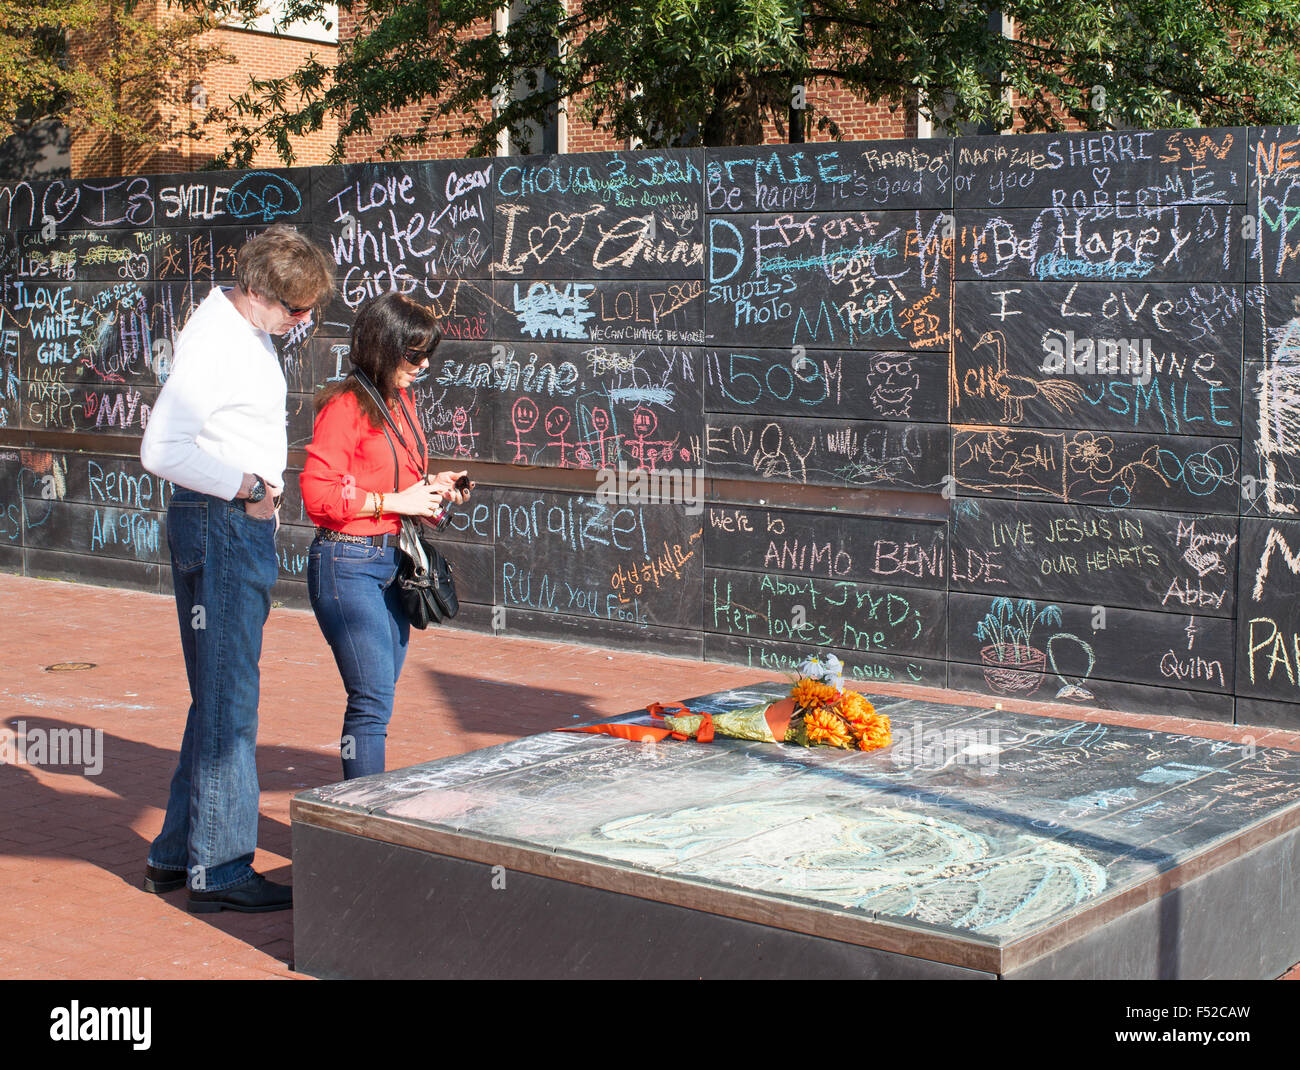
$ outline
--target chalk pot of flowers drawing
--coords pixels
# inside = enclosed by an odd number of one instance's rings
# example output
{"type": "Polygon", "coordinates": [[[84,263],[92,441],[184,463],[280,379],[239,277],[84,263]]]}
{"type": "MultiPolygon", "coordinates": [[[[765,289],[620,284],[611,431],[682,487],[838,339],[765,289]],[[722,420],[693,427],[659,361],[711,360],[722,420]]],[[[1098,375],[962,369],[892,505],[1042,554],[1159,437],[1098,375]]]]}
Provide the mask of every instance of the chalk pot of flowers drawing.
{"type": "Polygon", "coordinates": [[[1043,680],[1047,660],[1045,651],[1032,645],[1031,640],[1034,628],[1046,625],[1060,628],[1062,620],[1058,607],[1050,605],[1038,611],[1034,601],[997,598],[976,628],[976,637],[987,644],[980,651],[985,681],[993,692],[1009,695],[1031,695],[1037,691],[1043,680]]]}

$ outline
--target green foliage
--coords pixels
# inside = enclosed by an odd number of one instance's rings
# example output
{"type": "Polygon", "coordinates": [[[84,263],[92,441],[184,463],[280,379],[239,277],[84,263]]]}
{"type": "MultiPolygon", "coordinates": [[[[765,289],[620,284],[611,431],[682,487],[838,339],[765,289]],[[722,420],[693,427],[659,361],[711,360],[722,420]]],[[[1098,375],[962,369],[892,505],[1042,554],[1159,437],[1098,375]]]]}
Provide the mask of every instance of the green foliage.
{"type": "Polygon", "coordinates": [[[133,0],[0,0],[0,117],[12,132],[20,132],[43,120],[56,119],[77,130],[96,130],[122,138],[127,143],[142,144],[187,131],[173,129],[158,113],[159,105],[170,99],[180,103],[186,99],[193,79],[212,61],[224,57],[216,47],[198,44],[197,37],[214,23],[206,11],[175,12],[163,20],[156,19],[157,5],[133,0]]]}
{"type": "Polygon", "coordinates": [[[76,90],[76,77],[66,66],[66,38],[68,30],[83,30],[94,25],[97,12],[93,0],[0,0],[0,114],[12,129],[25,129],[33,123],[49,116],[56,101],[70,96],[76,90]]]}
{"type": "MultiPolygon", "coordinates": [[[[339,118],[342,139],[370,130],[385,112],[416,105],[419,120],[384,140],[381,155],[399,155],[439,137],[468,137],[476,154],[492,153],[503,130],[518,142],[568,100],[570,122],[588,122],[647,146],[757,143],[767,122],[785,134],[788,121],[840,136],[835,113],[826,106],[826,88],[838,82],[865,101],[922,110],[946,131],[1060,128],[1063,114],[1091,128],[1122,126],[1164,127],[1300,122],[1300,80],[1297,59],[1300,0],[1137,0],[1107,5],[1088,0],[740,0],[569,0],[516,0],[506,32],[491,32],[494,0],[340,0],[340,9],[359,18],[357,36],[342,45],[336,70],[315,57],[289,77],[257,80],[226,113],[233,145],[226,162],[247,162],[256,144],[269,140],[291,162],[290,136],[318,129],[329,114],[339,118]],[[1004,37],[997,13],[1014,20],[1018,32],[1004,37]]],[[[293,0],[286,17],[324,21],[322,0],[293,0]]],[[[232,7],[251,6],[256,0],[232,0],[232,7]]]]}

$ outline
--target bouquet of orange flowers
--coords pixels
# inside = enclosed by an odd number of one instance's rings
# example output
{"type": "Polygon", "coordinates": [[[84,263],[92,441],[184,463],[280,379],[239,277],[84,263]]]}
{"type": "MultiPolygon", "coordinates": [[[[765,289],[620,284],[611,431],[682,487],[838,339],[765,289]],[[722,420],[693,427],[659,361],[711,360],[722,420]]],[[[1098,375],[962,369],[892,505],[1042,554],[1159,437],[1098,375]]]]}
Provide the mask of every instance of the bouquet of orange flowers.
{"type": "Polygon", "coordinates": [[[841,663],[832,655],[823,661],[814,656],[801,663],[789,697],[794,701],[796,711],[786,739],[806,745],[820,744],[864,751],[880,749],[892,741],[889,717],[877,713],[872,705],[860,693],[844,688],[841,663]]]}
{"type": "Polygon", "coordinates": [[[663,720],[665,736],[709,742],[714,735],[765,742],[792,742],[806,746],[823,745],[867,751],[888,747],[892,739],[889,719],[881,714],[859,693],[845,688],[840,661],[832,655],[822,660],[813,655],[800,664],[787,699],[720,713],[695,713],[677,705],[678,714],[657,703],[648,708],[653,717],[663,720]]]}

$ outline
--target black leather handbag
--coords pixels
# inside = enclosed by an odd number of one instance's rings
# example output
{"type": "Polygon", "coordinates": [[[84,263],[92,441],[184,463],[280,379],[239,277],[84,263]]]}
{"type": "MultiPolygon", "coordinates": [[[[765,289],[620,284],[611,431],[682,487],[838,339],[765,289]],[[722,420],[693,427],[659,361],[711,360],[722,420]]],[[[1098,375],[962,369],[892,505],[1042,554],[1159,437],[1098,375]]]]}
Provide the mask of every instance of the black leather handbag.
{"type": "MultiPolygon", "coordinates": [[[[401,601],[412,627],[421,630],[455,616],[459,607],[452,566],[429,537],[426,526],[414,518],[402,516],[399,540],[399,560],[397,581],[401,601]]],[[[384,432],[394,456],[395,481],[394,492],[398,491],[399,463],[389,427],[408,451],[414,453],[388,412],[387,406],[365,373],[354,368],[351,373],[378,405],[387,425],[384,432]]],[[[405,402],[399,397],[410,426],[414,427],[414,418],[405,407],[405,402]]],[[[421,469],[426,469],[427,462],[416,466],[421,469]]],[[[427,479],[427,471],[422,471],[422,478],[427,479]]]]}
{"type": "Polygon", "coordinates": [[[403,604],[412,627],[422,629],[455,616],[460,609],[451,564],[425,535],[417,521],[403,516],[399,546],[402,554],[397,580],[403,604]]]}

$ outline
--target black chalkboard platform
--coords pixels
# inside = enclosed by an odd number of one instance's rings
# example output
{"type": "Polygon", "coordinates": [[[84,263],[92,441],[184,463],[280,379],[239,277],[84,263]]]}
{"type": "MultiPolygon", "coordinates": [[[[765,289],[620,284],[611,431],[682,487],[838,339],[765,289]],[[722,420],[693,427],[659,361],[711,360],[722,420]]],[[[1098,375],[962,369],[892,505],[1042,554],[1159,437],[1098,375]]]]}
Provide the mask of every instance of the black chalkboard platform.
{"type": "MultiPolygon", "coordinates": [[[[597,735],[556,732],[300,794],[293,800],[296,969],[323,977],[984,977],[1274,977],[1300,956],[1300,890],[1289,876],[1300,854],[1300,754],[1117,725],[868,695],[891,720],[895,743],[873,754],[736,741],[638,743],[597,735]]],[[[687,700],[689,707],[722,712],[780,696],[785,686],[771,683],[687,700]]]]}

